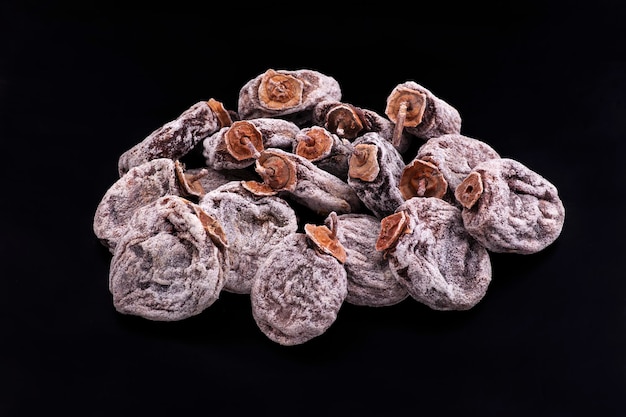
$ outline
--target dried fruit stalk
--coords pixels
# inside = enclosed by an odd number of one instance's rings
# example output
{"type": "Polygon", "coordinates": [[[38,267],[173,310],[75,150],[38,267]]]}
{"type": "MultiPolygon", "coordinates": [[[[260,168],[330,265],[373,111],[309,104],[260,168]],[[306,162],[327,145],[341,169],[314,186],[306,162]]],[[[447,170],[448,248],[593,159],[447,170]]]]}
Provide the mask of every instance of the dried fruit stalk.
{"type": "Polygon", "coordinates": [[[414,81],[408,81],[395,86],[387,99],[385,113],[396,126],[392,141],[398,146],[403,131],[422,139],[428,139],[451,133],[460,133],[461,125],[461,118],[459,112],[449,104],[436,96],[429,90],[414,81]]]}
{"type": "Polygon", "coordinates": [[[338,259],[311,246],[313,242],[303,233],[296,233],[288,236],[271,252],[265,261],[259,268],[254,279],[250,295],[253,317],[260,330],[271,340],[281,345],[290,346],[302,344],[325,333],[335,321],[347,294],[347,284],[346,271],[338,259]]]}
{"type": "Polygon", "coordinates": [[[216,218],[220,223],[225,233],[229,246],[230,268],[227,272],[224,290],[235,293],[249,294],[252,284],[252,280],[259,266],[276,246],[288,235],[297,231],[298,227],[296,214],[292,207],[282,198],[275,196],[257,196],[247,190],[242,186],[240,181],[231,181],[205,194],[198,204],[208,214],[216,218]]]}
{"type": "Polygon", "coordinates": [[[124,175],[129,169],[142,163],[153,159],[160,158],[180,159],[191,151],[201,140],[217,131],[229,121],[221,111],[214,100],[197,102],[176,118],[154,131],[143,140],[123,153],[118,160],[118,172],[120,176],[124,175]]]}
{"type": "Polygon", "coordinates": [[[502,252],[524,254],[536,253],[553,243],[561,233],[564,224],[565,210],[556,187],[546,179],[520,162],[509,158],[499,158],[485,161],[475,166],[468,176],[455,190],[455,196],[463,207],[462,215],[464,226],[470,234],[492,252],[502,252]]]}
{"type": "MultiPolygon", "coordinates": [[[[255,168],[263,180],[264,185],[274,191],[304,206],[321,215],[325,216],[334,211],[340,214],[359,211],[362,206],[358,196],[352,188],[344,181],[318,167],[304,157],[279,149],[265,149],[256,162],[255,168]]],[[[256,185],[247,183],[248,190],[256,185]]]]}
{"type": "Polygon", "coordinates": [[[486,249],[465,230],[459,208],[438,198],[430,197],[415,197],[404,202],[393,216],[397,216],[399,212],[404,212],[407,223],[394,234],[395,242],[391,242],[388,236],[383,236],[387,247],[384,251],[389,260],[391,270],[398,281],[405,286],[411,297],[435,310],[467,310],[476,305],[485,295],[491,280],[492,271],[489,255],[486,249]]]}
{"type": "Polygon", "coordinates": [[[198,314],[210,306],[217,300],[225,282],[225,271],[229,269],[225,236],[218,222],[206,213],[197,205],[179,196],[165,196],[136,210],[128,224],[128,230],[121,238],[114,251],[110,269],[109,286],[115,307],[118,312],[157,321],[172,321],[181,320],[198,314]]]}
{"type": "Polygon", "coordinates": [[[238,100],[238,113],[241,119],[250,119],[264,117],[279,117],[293,122],[302,127],[311,121],[313,107],[319,102],[325,100],[341,100],[341,90],[339,84],[334,78],[316,71],[307,69],[295,70],[280,70],[268,69],[265,73],[261,74],[250,80],[241,88],[238,100]]]}
{"type": "MultiPolygon", "coordinates": [[[[394,305],[408,297],[408,293],[404,286],[396,280],[383,253],[374,249],[381,228],[379,220],[374,216],[362,213],[348,213],[336,217],[336,237],[345,249],[346,257],[344,264],[347,275],[347,293],[346,302],[355,305],[377,307],[394,305]]],[[[325,220],[325,224],[331,225],[332,221],[330,216],[325,220]]]]}
{"type": "Polygon", "coordinates": [[[309,160],[321,169],[330,173],[342,180],[347,182],[348,172],[348,164],[352,151],[352,146],[348,143],[326,129],[319,126],[310,126],[312,127],[303,128],[296,137],[293,147],[292,152],[309,160]]]}
{"type": "Polygon", "coordinates": [[[393,213],[404,200],[398,186],[401,175],[405,166],[402,156],[392,144],[374,132],[369,132],[353,141],[354,150],[349,163],[348,184],[356,193],[364,205],[379,219],[393,213]]]}

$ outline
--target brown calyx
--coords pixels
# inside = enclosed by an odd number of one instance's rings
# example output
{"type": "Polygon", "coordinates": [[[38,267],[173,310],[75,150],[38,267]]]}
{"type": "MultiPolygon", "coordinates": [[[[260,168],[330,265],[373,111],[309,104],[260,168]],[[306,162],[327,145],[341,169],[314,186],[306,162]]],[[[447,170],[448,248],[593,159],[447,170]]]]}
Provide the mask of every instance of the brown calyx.
{"type": "Polygon", "coordinates": [[[403,127],[415,127],[421,123],[426,106],[426,101],[427,97],[425,93],[409,88],[397,86],[388,97],[385,113],[395,125],[392,141],[396,147],[399,143],[403,127]]]}
{"type": "Polygon", "coordinates": [[[222,103],[212,98],[207,101],[208,105],[217,117],[221,127],[226,127],[232,125],[233,122],[229,112],[225,108],[222,103]]]}
{"type": "Polygon", "coordinates": [[[182,193],[187,196],[193,196],[199,198],[205,195],[206,191],[199,180],[210,172],[205,168],[194,174],[187,173],[183,164],[179,160],[175,160],[175,173],[182,193]]]}
{"type": "Polygon", "coordinates": [[[478,201],[484,190],[484,188],[481,175],[475,171],[469,174],[457,187],[454,194],[457,201],[464,207],[468,209],[472,208],[474,204],[478,201]]]}
{"type": "Polygon", "coordinates": [[[195,204],[191,204],[196,215],[200,220],[203,226],[210,238],[213,242],[217,246],[221,248],[226,248],[228,247],[226,235],[219,221],[215,218],[207,213],[199,206],[195,204]]]}
{"type": "Polygon", "coordinates": [[[263,74],[258,90],[258,96],[261,105],[271,110],[286,110],[297,106],[302,103],[304,85],[302,81],[289,74],[285,74],[269,69],[263,74]]]}
{"type": "Polygon", "coordinates": [[[329,154],[332,149],[333,141],[332,134],[324,128],[317,126],[312,126],[312,127],[302,129],[297,136],[298,142],[295,149],[296,154],[312,161],[317,160],[329,154]]]}
{"type": "Polygon", "coordinates": [[[381,221],[381,226],[377,240],[375,244],[375,249],[378,251],[385,251],[393,248],[402,234],[410,233],[408,216],[403,210],[382,218],[381,221]]]}
{"type": "Polygon", "coordinates": [[[379,174],[380,168],[377,157],[378,153],[378,147],[374,144],[357,144],[353,149],[352,153],[349,160],[349,166],[348,175],[352,178],[356,178],[368,182],[374,181],[379,174]]]}
{"type": "Polygon", "coordinates": [[[326,115],[325,127],[330,131],[336,133],[340,138],[344,138],[350,140],[356,138],[363,129],[365,124],[363,120],[362,112],[354,106],[342,103],[335,106],[326,115]]]}
{"type": "Polygon", "coordinates": [[[248,121],[235,121],[224,134],[224,138],[227,150],[229,154],[239,161],[259,157],[264,148],[262,133],[257,129],[255,125],[248,121]]]}
{"type": "Polygon", "coordinates": [[[297,180],[297,171],[295,162],[282,155],[267,150],[262,152],[255,165],[255,170],[263,179],[264,183],[276,191],[283,190],[294,190],[297,180]]]}
{"type": "Polygon", "coordinates": [[[243,188],[249,191],[253,194],[259,196],[267,196],[276,195],[277,191],[273,189],[268,185],[264,183],[252,180],[247,181],[240,181],[243,188]]]}
{"type": "Polygon", "coordinates": [[[311,241],[315,244],[316,248],[323,252],[331,255],[342,263],[345,263],[347,256],[345,249],[337,237],[337,225],[338,227],[337,215],[334,211],[329,214],[331,226],[330,229],[324,225],[318,226],[311,224],[305,224],[304,229],[305,233],[311,241]]]}
{"type": "Polygon", "coordinates": [[[398,186],[404,199],[407,200],[413,197],[431,197],[442,198],[446,193],[448,186],[447,182],[439,170],[437,166],[432,163],[419,159],[415,159],[410,163],[404,167],[398,186]]]}

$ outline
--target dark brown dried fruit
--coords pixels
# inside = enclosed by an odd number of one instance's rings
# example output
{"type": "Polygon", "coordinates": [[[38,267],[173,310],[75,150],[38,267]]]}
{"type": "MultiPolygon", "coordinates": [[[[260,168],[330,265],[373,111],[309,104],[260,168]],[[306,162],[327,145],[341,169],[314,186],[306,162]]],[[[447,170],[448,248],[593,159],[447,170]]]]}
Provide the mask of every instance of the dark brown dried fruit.
{"type": "Polygon", "coordinates": [[[480,163],[473,169],[468,182],[460,184],[457,193],[469,208],[463,208],[462,215],[465,228],[470,234],[492,252],[500,252],[524,254],[536,253],[554,242],[562,231],[565,215],[565,210],[556,187],[546,179],[520,162],[509,158],[497,158],[480,163]],[[467,188],[476,184],[474,172],[479,175],[483,189],[473,205],[467,201],[478,190],[467,188]]]}
{"type": "Polygon", "coordinates": [[[124,175],[129,169],[149,160],[160,158],[180,159],[187,154],[200,142],[206,137],[214,133],[220,129],[221,125],[220,119],[206,101],[196,103],[186,110],[175,119],[167,123],[154,131],[143,140],[123,153],[118,160],[118,171],[120,176],[124,175]]]}
{"type": "Polygon", "coordinates": [[[311,247],[310,239],[303,233],[296,233],[288,236],[272,251],[256,273],[250,294],[253,317],[259,328],[269,339],[281,345],[290,346],[302,344],[325,333],[336,320],[341,307],[347,295],[347,283],[346,272],[342,264],[334,257],[311,247]]]}
{"type": "Polygon", "coordinates": [[[224,290],[235,293],[246,294],[250,292],[254,275],[259,266],[278,243],[288,235],[296,232],[298,227],[296,214],[291,206],[281,198],[274,196],[259,196],[245,189],[240,181],[233,181],[217,188],[205,194],[198,204],[208,214],[218,220],[224,231],[228,242],[230,259],[230,268],[226,273],[226,279],[224,290]]]}
{"type": "MultiPolygon", "coordinates": [[[[346,258],[344,265],[347,275],[347,293],[346,302],[355,305],[377,307],[394,305],[408,297],[408,292],[395,278],[389,267],[388,262],[383,253],[375,249],[375,245],[378,238],[381,227],[380,221],[372,215],[357,213],[350,213],[337,216],[337,238],[344,248],[346,253],[346,258]]],[[[324,223],[331,225],[330,217],[324,223]]]]}
{"type": "Polygon", "coordinates": [[[406,212],[410,225],[410,233],[401,234],[392,249],[386,251],[391,270],[398,281],[405,286],[411,297],[435,310],[466,310],[476,305],[484,296],[491,281],[491,263],[487,250],[464,229],[461,211],[458,207],[438,198],[428,197],[416,197],[406,201],[398,208],[398,212],[406,212]]]}
{"type": "Polygon", "coordinates": [[[109,287],[113,297],[113,304],[118,312],[157,321],[172,321],[181,320],[198,314],[210,306],[217,300],[225,282],[225,271],[229,269],[225,245],[213,243],[221,240],[219,225],[208,220],[197,205],[179,196],[164,196],[153,202],[137,209],[129,222],[127,232],[123,235],[115,249],[111,263],[109,287]]]}
{"type": "Polygon", "coordinates": [[[167,158],[158,158],[143,163],[130,169],[125,175],[121,177],[105,192],[96,209],[93,222],[93,230],[100,242],[112,252],[119,240],[126,230],[129,220],[138,208],[155,201],[161,197],[168,195],[181,195],[181,190],[176,176],[175,162],[167,158]]]}
{"type": "MultiPolygon", "coordinates": [[[[500,158],[500,155],[489,145],[483,141],[460,134],[446,134],[438,137],[429,139],[419,147],[415,159],[426,161],[436,166],[448,183],[448,188],[452,193],[478,163],[491,159],[500,158]]],[[[452,197],[449,202],[455,203],[452,197]]]]}

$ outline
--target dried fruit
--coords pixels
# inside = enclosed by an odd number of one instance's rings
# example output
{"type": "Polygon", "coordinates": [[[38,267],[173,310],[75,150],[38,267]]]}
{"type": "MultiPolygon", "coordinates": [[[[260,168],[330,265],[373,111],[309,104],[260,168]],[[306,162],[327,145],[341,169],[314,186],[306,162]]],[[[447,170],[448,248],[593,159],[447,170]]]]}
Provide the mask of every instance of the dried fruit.
{"type": "Polygon", "coordinates": [[[282,345],[289,346],[302,344],[325,333],[336,320],[347,294],[347,283],[346,272],[342,264],[333,256],[314,248],[309,238],[303,233],[296,233],[288,236],[277,245],[257,271],[250,294],[253,317],[260,330],[271,340],[282,345]]]}
{"type": "MultiPolygon", "coordinates": [[[[412,298],[436,310],[467,310],[476,305],[485,295],[491,280],[492,271],[489,255],[486,249],[465,230],[459,208],[438,198],[430,197],[416,197],[408,200],[398,207],[397,213],[404,212],[409,223],[408,233],[392,233],[391,236],[397,236],[393,245],[385,250],[391,270],[396,278],[407,290],[412,298]]],[[[394,218],[392,232],[400,229],[401,223],[394,218]]],[[[393,241],[386,236],[390,233],[386,230],[384,241],[393,241]]]]}
{"type": "Polygon", "coordinates": [[[389,267],[388,262],[382,252],[376,250],[375,246],[381,226],[379,220],[374,216],[368,214],[354,213],[338,215],[334,221],[330,216],[326,219],[325,223],[332,227],[332,221],[336,222],[336,237],[343,247],[346,254],[344,265],[347,275],[347,293],[346,302],[355,305],[377,307],[388,306],[396,304],[408,297],[408,292],[395,278],[389,267]]]}
{"type": "Polygon", "coordinates": [[[248,294],[252,285],[252,280],[259,266],[278,243],[288,235],[296,232],[298,227],[296,214],[291,206],[281,198],[274,196],[258,196],[245,189],[240,181],[231,181],[205,194],[198,204],[205,212],[218,220],[223,228],[229,247],[230,267],[226,274],[226,280],[224,290],[235,293],[248,294]]]}
{"type": "Polygon", "coordinates": [[[155,201],[161,197],[168,195],[181,195],[180,184],[177,179],[175,164],[173,160],[166,158],[157,158],[143,163],[130,169],[125,175],[120,178],[105,192],[96,209],[93,222],[94,233],[103,245],[113,252],[117,243],[126,230],[131,217],[138,208],[155,201]]]}
{"type": "Polygon", "coordinates": [[[123,153],[118,160],[118,172],[120,176],[124,175],[129,169],[142,163],[153,159],[162,158],[179,159],[188,153],[200,142],[206,137],[218,131],[222,126],[223,115],[218,110],[218,114],[213,110],[214,104],[209,105],[205,100],[196,103],[186,110],[175,119],[167,123],[154,131],[144,139],[123,153]]]}
{"type": "MultiPolygon", "coordinates": [[[[453,193],[456,188],[465,178],[475,166],[481,162],[491,159],[500,158],[500,155],[489,145],[483,141],[460,134],[446,134],[428,140],[419,147],[415,159],[430,163],[437,167],[447,182],[449,190],[453,193]]],[[[450,198],[448,202],[454,202],[454,198],[450,198]]]]}
{"type": "Polygon", "coordinates": [[[345,182],[333,175],[321,169],[305,158],[289,152],[278,149],[266,149],[256,163],[255,169],[263,179],[264,183],[287,198],[310,209],[316,213],[325,216],[334,211],[340,214],[359,211],[361,207],[361,201],[352,188],[345,182]]]}
{"type": "Polygon", "coordinates": [[[456,189],[455,194],[464,207],[462,213],[463,222],[466,229],[472,236],[492,252],[502,252],[524,254],[535,253],[542,250],[555,241],[561,233],[565,217],[565,209],[556,187],[546,179],[520,162],[509,158],[498,158],[479,163],[456,189]]]}
{"type": "Polygon", "coordinates": [[[172,321],[181,320],[198,314],[211,305],[217,300],[225,282],[225,271],[229,269],[223,232],[215,219],[206,214],[195,204],[179,196],[165,196],[137,209],[128,224],[128,229],[120,239],[112,256],[109,283],[109,287],[113,297],[113,304],[118,312],[157,321],[172,321]]]}
{"type": "Polygon", "coordinates": [[[302,344],[324,333],[336,320],[343,303],[373,307],[389,306],[411,298],[435,310],[466,310],[476,305],[485,295],[492,278],[489,251],[525,254],[539,252],[557,239],[564,224],[564,207],[553,184],[516,160],[503,158],[487,143],[460,134],[461,118],[456,109],[413,80],[397,84],[388,97],[384,115],[341,101],[341,91],[336,79],[312,70],[267,70],[240,88],[237,112],[227,110],[221,102],[211,99],[197,103],[122,154],[118,161],[118,180],[107,190],[95,211],[93,233],[112,255],[108,284],[116,311],[159,321],[181,320],[196,315],[213,304],[222,291],[249,295],[255,323],[269,339],[285,346],[302,344]]]}

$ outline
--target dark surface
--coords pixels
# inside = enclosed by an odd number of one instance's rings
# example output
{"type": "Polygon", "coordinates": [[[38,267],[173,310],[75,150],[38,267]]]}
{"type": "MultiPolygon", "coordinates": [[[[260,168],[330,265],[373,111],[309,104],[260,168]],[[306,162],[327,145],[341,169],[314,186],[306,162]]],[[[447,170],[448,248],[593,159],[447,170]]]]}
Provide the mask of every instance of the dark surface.
{"type": "Polygon", "coordinates": [[[626,149],[626,68],[624,15],[618,6],[596,1],[589,8],[522,3],[517,6],[421,8],[419,3],[398,11],[361,8],[352,17],[311,2],[312,11],[282,13],[290,8],[230,5],[223,11],[172,6],[137,8],[106,2],[0,5],[0,139],[4,148],[1,257],[3,268],[0,292],[0,417],[49,414],[86,416],[175,415],[265,415],[626,416],[626,328],[624,156],[626,149]],[[268,69],[314,69],[337,78],[342,87],[344,101],[382,113],[388,92],[398,83],[413,79],[458,109],[463,119],[462,133],[486,141],[503,156],[519,160],[555,184],[567,210],[564,230],[554,245],[535,255],[493,255],[493,281],[485,298],[468,312],[436,312],[409,300],[393,307],[369,308],[346,305],[327,333],[301,346],[283,347],[268,340],[254,324],[247,296],[226,293],[202,315],[181,322],[157,323],[115,313],[107,285],[110,254],[96,239],[91,229],[94,211],[105,190],[116,180],[118,155],[199,100],[214,98],[233,109],[242,84],[268,69]]]}

